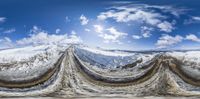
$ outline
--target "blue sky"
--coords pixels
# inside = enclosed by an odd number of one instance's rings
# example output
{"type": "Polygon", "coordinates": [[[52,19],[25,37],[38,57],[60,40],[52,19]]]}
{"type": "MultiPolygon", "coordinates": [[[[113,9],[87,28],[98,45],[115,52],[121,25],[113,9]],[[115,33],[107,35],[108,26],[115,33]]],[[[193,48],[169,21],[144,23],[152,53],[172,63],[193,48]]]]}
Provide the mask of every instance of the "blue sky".
{"type": "Polygon", "coordinates": [[[157,49],[200,49],[200,1],[198,0],[133,0],[122,1],[118,0],[48,0],[1,0],[0,7],[0,49],[4,48],[24,46],[30,45],[51,44],[81,43],[94,47],[100,47],[110,49],[142,50],[157,49]]]}

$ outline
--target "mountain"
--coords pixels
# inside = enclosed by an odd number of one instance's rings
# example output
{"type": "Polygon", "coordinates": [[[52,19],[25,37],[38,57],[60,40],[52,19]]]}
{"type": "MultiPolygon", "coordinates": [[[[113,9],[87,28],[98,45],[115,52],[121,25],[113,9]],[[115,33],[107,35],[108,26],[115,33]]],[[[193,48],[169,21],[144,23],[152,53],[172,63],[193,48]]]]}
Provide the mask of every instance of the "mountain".
{"type": "Polygon", "coordinates": [[[150,51],[146,52],[134,51],[109,50],[105,50],[101,48],[92,48],[81,44],[76,45],[49,45],[29,46],[18,48],[0,50],[0,96],[6,97],[7,96],[43,96],[68,97],[101,96],[103,95],[108,96],[150,96],[165,95],[196,96],[200,95],[200,57],[200,51],[190,50],[192,51],[150,51]]]}

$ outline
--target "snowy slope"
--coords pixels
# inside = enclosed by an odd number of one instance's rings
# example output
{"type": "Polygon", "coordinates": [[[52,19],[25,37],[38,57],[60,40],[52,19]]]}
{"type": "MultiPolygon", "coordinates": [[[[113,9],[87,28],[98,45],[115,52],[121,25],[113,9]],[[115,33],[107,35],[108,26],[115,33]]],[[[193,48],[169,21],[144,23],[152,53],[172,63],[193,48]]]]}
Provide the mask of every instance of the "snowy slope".
{"type": "Polygon", "coordinates": [[[90,63],[90,65],[98,67],[104,69],[108,69],[108,68],[112,69],[114,68],[118,68],[125,65],[130,64],[137,61],[141,61],[141,62],[138,66],[143,64],[149,61],[159,53],[151,53],[147,54],[141,53],[134,53],[119,51],[108,51],[96,48],[91,48],[84,46],[80,46],[82,47],[76,47],[75,50],[76,55],[83,61],[89,63],[90,63]]]}
{"type": "Polygon", "coordinates": [[[59,47],[55,45],[42,45],[40,46],[30,46],[22,48],[18,48],[5,50],[0,51],[0,79],[3,80],[16,80],[31,79],[35,77],[37,77],[48,70],[48,69],[53,67],[55,63],[59,58],[61,55],[61,51],[65,51],[63,47],[59,47]]]}
{"type": "Polygon", "coordinates": [[[192,77],[200,80],[200,51],[188,51],[184,52],[167,52],[166,54],[175,58],[182,62],[181,67],[182,70],[186,72],[185,73],[192,77]]]}

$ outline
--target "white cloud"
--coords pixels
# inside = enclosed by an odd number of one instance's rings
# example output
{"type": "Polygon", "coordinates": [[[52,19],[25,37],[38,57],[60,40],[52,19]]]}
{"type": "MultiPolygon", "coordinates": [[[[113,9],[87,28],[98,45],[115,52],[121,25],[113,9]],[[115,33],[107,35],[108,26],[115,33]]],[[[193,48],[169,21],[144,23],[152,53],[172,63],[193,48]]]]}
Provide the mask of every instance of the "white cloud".
{"type": "Polygon", "coordinates": [[[13,47],[13,43],[11,39],[7,37],[3,37],[5,38],[0,39],[0,49],[3,49],[13,47]]]}
{"type": "Polygon", "coordinates": [[[29,37],[21,39],[22,40],[17,40],[17,44],[20,45],[36,45],[51,44],[64,44],[73,43],[77,44],[75,43],[80,43],[82,42],[81,38],[76,35],[76,33],[72,33],[71,35],[66,34],[60,35],[53,34],[49,34],[43,30],[40,29],[36,26],[34,26],[32,30],[33,31],[32,33],[34,34],[30,34],[29,37]]]}
{"type": "Polygon", "coordinates": [[[183,42],[181,41],[185,38],[181,37],[183,36],[177,35],[175,37],[165,34],[161,36],[157,41],[156,46],[159,48],[165,48],[170,47],[180,42],[183,42]]]}
{"type": "Polygon", "coordinates": [[[5,22],[6,18],[4,17],[0,17],[0,23],[5,22]]]}
{"type": "Polygon", "coordinates": [[[145,5],[147,9],[148,8],[154,8],[159,9],[164,12],[166,13],[170,13],[170,14],[175,16],[178,17],[182,14],[183,14],[190,9],[180,8],[175,8],[172,6],[168,6],[164,5],[166,6],[151,5],[145,5]]]}
{"type": "Polygon", "coordinates": [[[106,29],[117,38],[121,36],[124,36],[128,34],[126,33],[120,32],[118,31],[113,27],[106,29]]]}
{"type": "Polygon", "coordinates": [[[113,18],[114,19],[118,22],[123,22],[136,21],[140,20],[146,22],[144,23],[152,24],[152,25],[156,24],[160,22],[160,20],[156,18],[163,17],[159,14],[145,11],[144,10],[140,8],[130,7],[117,7],[113,8],[113,9],[106,12],[99,13],[101,14],[100,15],[96,17],[100,20],[105,20],[109,18],[113,18]],[[113,10],[114,9],[116,10],[113,10]]]}
{"type": "Polygon", "coordinates": [[[132,38],[135,39],[141,39],[142,37],[138,35],[132,35],[132,38]]]}
{"type": "Polygon", "coordinates": [[[100,13],[97,17],[98,20],[114,19],[117,22],[129,22],[133,21],[134,22],[138,22],[142,24],[146,24],[147,25],[156,28],[161,30],[159,31],[170,32],[174,29],[173,27],[174,23],[172,22],[167,21],[167,16],[163,14],[159,14],[161,13],[157,11],[154,9],[158,9],[160,10],[164,13],[170,13],[170,14],[175,16],[179,16],[184,10],[181,9],[179,10],[169,6],[155,6],[143,4],[139,4],[137,5],[133,5],[121,6],[117,6],[109,8],[107,11],[103,12],[100,13]]]}
{"type": "Polygon", "coordinates": [[[73,29],[71,32],[72,35],[76,35],[77,34],[73,29]]]}
{"type": "Polygon", "coordinates": [[[48,31],[43,30],[36,26],[32,26],[34,27],[29,31],[32,33],[33,33],[46,32],[48,31]]]}
{"type": "Polygon", "coordinates": [[[172,32],[173,28],[174,29],[171,23],[170,23],[166,21],[163,22],[158,24],[158,29],[159,27],[161,31],[168,32],[172,32]]]}
{"type": "Polygon", "coordinates": [[[87,28],[83,29],[87,32],[90,32],[91,30],[87,28]]]}
{"type": "Polygon", "coordinates": [[[190,34],[186,35],[186,37],[185,38],[179,35],[176,35],[175,37],[168,35],[165,34],[163,35],[158,39],[160,40],[157,40],[156,46],[159,48],[165,48],[170,47],[174,45],[183,41],[184,40],[188,40],[196,42],[199,42],[200,44],[200,38],[199,38],[195,35],[194,34],[190,34]]]}
{"type": "Polygon", "coordinates": [[[112,28],[105,29],[110,33],[104,33],[104,35],[102,37],[104,38],[105,42],[115,42],[119,44],[121,43],[119,39],[129,34],[126,33],[117,31],[114,27],[110,27],[112,28]]]}
{"type": "Polygon", "coordinates": [[[100,25],[94,25],[95,32],[99,33],[103,33],[103,27],[100,25]]]}
{"type": "Polygon", "coordinates": [[[141,35],[145,38],[151,37],[149,36],[153,35],[148,31],[147,31],[141,35]]]}
{"type": "Polygon", "coordinates": [[[134,40],[135,39],[148,38],[152,35],[151,32],[151,31],[155,30],[151,27],[143,26],[141,26],[141,36],[137,35],[134,35],[132,36],[134,40]]]}
{"type": "Polygon", "coordinates": [[[12,33],[16,31],[16,29],[14,28],[9,29],[2,32],[4,33],[12,33]]]}
{"type": "Polygon", "coordinates": [[[197,42],[200,42],[200,37],[199,39],[196,35],[192,34],[186,35],[186,38],[184,39],[189,40],[197,42]]]}
{"type": "Polygon", "coordinates": [[[87,25],[89,21],[89,19],[87,19],[87,17],[83,15],[80,16],[81,25],[87,25]]]}
{"type": "Polygon", "coordinates": [[[99,37],[103,38],[105,43],[109,43],[112,42],[120,44],[123,42],[120,42],[120,39],[128,35],[127,33],[121,32],[117,30],[113,27],[112,27],[105,29],[101,26],[99,25],[94,25],[95,32],[97,32],[99,37]]]}
{"type": "Polygon", "coordinates": [[[200,17],[198,16],[191,16],[190,19],[188,19],[184,20],[184,24],[186,24],[199,23],[200,21],[200,17]]]}
{"type": "Polygon", "coordinates": [[[152,36],[151,31],[155,30],[153,28],[145,26],[142,26],[141,29],[141,33],[144,38],[147,38],[151,36],[151,34],[152,36]]]}
{"type": "Polygon", "coordinates": [[[56,34],[60,33],[61,30],[58,28],[57,30],[56,28],[56,32],[55,30],[56,34]]]}
{"type": "Polygon", "coordinates": [[[198,21],[200,21],[200,17],[198,16],[193,16],[192,19],[198,21]]]}

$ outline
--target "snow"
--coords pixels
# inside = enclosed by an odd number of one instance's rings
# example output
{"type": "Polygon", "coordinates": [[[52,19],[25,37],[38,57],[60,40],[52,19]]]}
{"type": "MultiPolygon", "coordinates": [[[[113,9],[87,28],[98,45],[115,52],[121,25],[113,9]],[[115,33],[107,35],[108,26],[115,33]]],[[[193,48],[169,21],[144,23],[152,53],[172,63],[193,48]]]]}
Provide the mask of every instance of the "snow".
{"type": "MultiPolygon", "coordinates": [[[[94,48],[83,46],[81,46],[81,49],[94,53],[103,55],[108,56],[130,56],[134,54],[135,53],[131,53],[119,51],[109,51],[103,50],[99,48],[98,50],[98,48],[94,48]]],[[[80,47],[79,46],[79,48],[80,48],[80,47]]]]}
{"type": "Polygon", "coordinates": [[[192,65],[200,66],[200,51],[187,51],[185,52],[170,52],[166,53],[166,54],[176,58],[180,60],[184,63],[188,65],[191,65],[187,63],[190,62],[194,62],[194,64],[192,65]]]}
{"type": "Polygon", "coordinates": [[[0,62],[3,63],[7,63],[7,62],[9,63],[13,61],[19,61],[29,59],[29,58],[34,56],[36,55],[45,52],[43,51],[49,47],[47,46],[36,46],[38,47],[31,46],[27,46],[29,47],[20,48],[12,49],[4,50],[0,51],[0,62]]]}
{"type": "Polygon", "coordinates": [[[54,65],[58,60],[61,55],[61,51],[64,51],[65,48],[64,47],[60,47],[56,45],[43,45],[39,46],[28,46],[23,48],[19,48],[4,50],[0,51],[0,66],[1,64],[0,71],[0,78],[3,80],[14,80],[12,81],[18,80],[31,79],[39,76],[48,70],[48,69],[53,67],[54,65]]]}
{"type": "Polygon", "coordinates": [[[137,61],[141,60],[143,61],[139,64],[143,64],[151,60],[157,53],[151,53],[147,54],[141,53],[132,52],[116,51],[108,51],[96,48],[92,48],[86,47],[80,46],[82,47],[76,47],[75,50],[76,55],[83,61],[89,63],[90,63],[90,65],[98,67],[105,69],[111,68],[115,68],[129,64],[130,64],[137,61]]]}
{"type": "MultiPolygon", "coordinates": [[[[173,86],[172,90],[170,89],[166,89],[166,92],[176,93],[173,95],[177,95],[177,91],[184,95],[186,94],[184,93],[176,89],[181,87],[177,84],[181,84],[181,86],[185,86],[185,83],[180,83],[179,76],[172,72],[167,68],[160,68],[156,74],[152,75],[152,77],[144,82],[137,84],[132,84],[128,86],[121,86],[117,87],[107,86],[101,85],[101,82],[92,82],[86,78],[82,74],[75,66],[73,54],[75,54],[83,65],[90,70],[95,69],[94,73],[103,75],[101,77],[117,78],[136,77],[134,78],[140,77],[146,73],[150,68],[139,68],[148,63],[159,54],[172,56],[183,62],[181,66],[185,73],[192,77],[199,80],[200,78],[200,51],[172,52],[144,52],[146,53],[140,52],[110,51],[97,48],[91,48],[84,46],[75,46],[74,49],[72,48],[66,52],[69,52],[66,57],[62,60],[61,67],[58,72],[58,76],[55,75],[49,80],[43,84],[39,85],[29,88],[14,88],[9,91],[5,88],[0,88],[0,94],[3,96],[35,96],[42,95],[40,96],[49,95],[58,95],[62,97],[65,95],[69,95],[71,96],[79,94],[86,95],[93,94],[91,95],[102,94],[108,93],[105,95],[116,93],[119,95],[142,95],[150,92],[158,94],[151,90],[156,91],[165,88],[166,80],[169,86],[173,86]],[[139,60],[143,60],[134,67],[126,69],[121,68],[125,65],[132,63],[139,60]],[[51,83],[52,80],[55,80],[55,82],[51,83]],[[6,89],[6,91],[2,90],[6,89]]],[[[29,46],[21,48],[9,49],[0,51],[0,80],[16,81],[27,80],[37,77],[48,70],[48,69],[52,68],[59,58],[63,53],[69,46],[47,45],[42,45],[40,46],[29,46]]],[[[193,93],[196,91],[191,91],[184,87],[182,90],[193,93]]],[[[194,87],[198,90],[200,89],[196,86],[190,85],[194,87]]],[[[195,92],[199,95],[198,91],[195,92]]]]}
{"type": "Polygon", "coordinates": [[[184,64],[181,65],[182,71],[183,69],[185,73],[192,77],[196,79],[199,79],[200,81],[200,51],[188,51],[184,52],[170,52],[166,53],[166,54],[178,59],[179,60],[184,64]]]}
{"type": "Polygon", "coordinates": [[[184,52],[168,52],[167,54],[180,59],[180,58],[184,58],[188,59],[192,60],[191,59],[196,61],[200,61],[200,51],[188,51],[184,52]]]}

